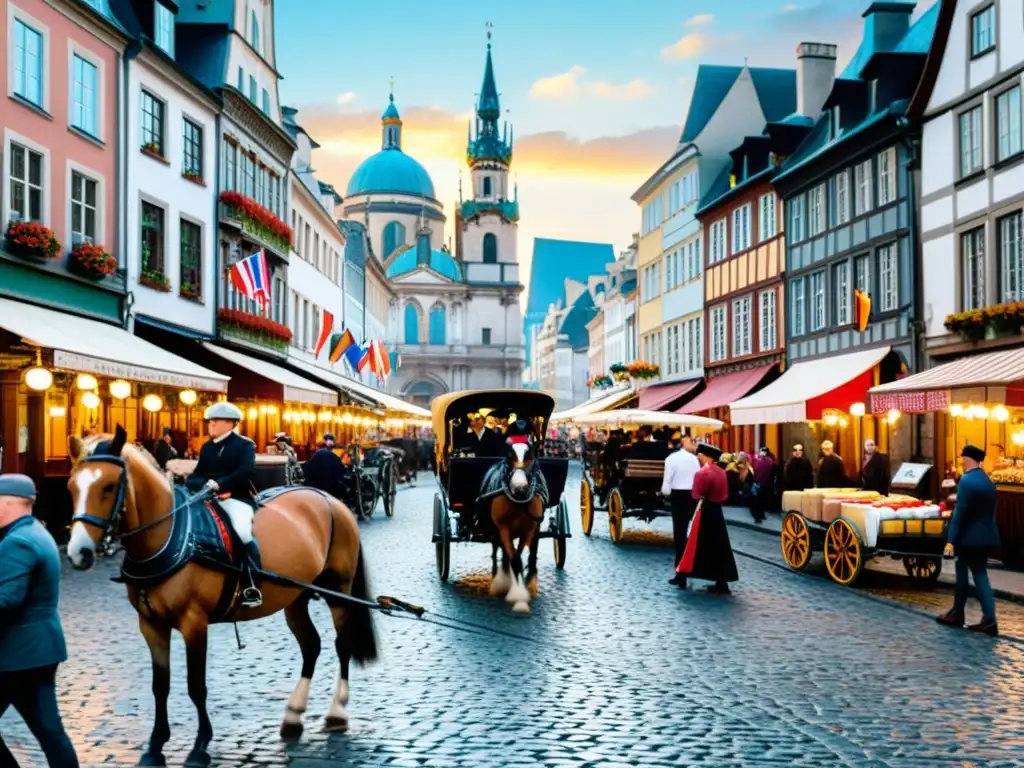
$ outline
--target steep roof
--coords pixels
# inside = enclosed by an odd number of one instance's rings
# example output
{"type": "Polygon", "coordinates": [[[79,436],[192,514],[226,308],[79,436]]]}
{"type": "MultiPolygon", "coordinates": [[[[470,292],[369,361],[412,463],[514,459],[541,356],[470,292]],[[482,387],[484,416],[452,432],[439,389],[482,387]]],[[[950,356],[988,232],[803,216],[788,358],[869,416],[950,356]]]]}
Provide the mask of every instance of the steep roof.
{"type": "Polygon", "coordinates": [[[586,325],[597,315],[598,310],[589,291],[584,291],[577,299],[564,317],[559,332],[567,337],[568,344],[574,349],[587,348],[589,344],[589,332],[586,325]]]}
{"type": "MultiPolygon", "coordinates": [[[[701,65],[698,69],[697,78],[680,141],[683,145],[695,141],[721,105],[744,68],[739,66],[701,65]]],[[[781,120],[794,111],[796,106],[796,70],[768,68],[748,68],[761,107],[768,122],[781,120]]]]}
{"type": "Polygon", "coordinates": [[[534,243],[526,317],[541,318],[546,314],[548,306],[562,298],[564,281],[571,279],[585,284],[590,276],[604,271],[605,265],[615,260],[614,248],[611,244],[540,238],[535,238],[534,243]]]}

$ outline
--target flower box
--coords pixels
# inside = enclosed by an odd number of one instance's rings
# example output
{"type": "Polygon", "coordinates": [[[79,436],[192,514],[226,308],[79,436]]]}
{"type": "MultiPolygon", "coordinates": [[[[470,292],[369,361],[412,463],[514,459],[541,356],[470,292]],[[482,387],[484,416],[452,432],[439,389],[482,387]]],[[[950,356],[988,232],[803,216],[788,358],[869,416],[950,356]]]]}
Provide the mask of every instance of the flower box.
{"type": "Polygon", "coordinates": [[[202,292],[200,287],[196,285],[188,283],[183,283],[179,290],[179,295],[184,298],[201,303],[202,301],[202,292]]]}
{"type": "Polygon", "coordinates": [[[983,339],[990,339],[1020,334],[1024,324],[1024,302],[1008,302],[998,305],[952,314],[946,317],[944,324],[948,331],[959,334],[965,340],[974,342],[983,339]]]}
{"type": "Polygon", "coordinates": [[[154,270],[143,270],[139,279],[139,284],[161,292],[171,292],[171,287],[169,278],[161,272],[154,270]]]}
{"type": "Polygon", "coordinates": [[[242,223],[243,230],[261,239],[286,254],[290,249],[292,238],[292,228],[271,211],[251,198],[234,191],[225,191],[220,194],[220,201],[231,215],[242,223]]]}
{"type": "Polygon", "coordinates": [[[62,246],[51,229],[42,224],[35,222],[12,222],[9,226],[6,233],[6,249],[12,255],[31,261],[44,262],[55,258],[61,251],[62,246]]]}
{"type": "Polygon", "coordinates": [[[140,148],[141,152],[161,161],[166,162],[165,158],[163,156],[160,146],[155,142],[146,142],[140,148]]]}
{"type": "Polygon", "coordinates": [[[89,243],[81,243],[72,249],[68,263],[69,270],[83,277],[93,280],[100,280],[116,271],[117,267],[117,260],[104,250],[103,246],[89,243]]]}
{"type": "Polygon", "coordinates": [[[208,185],[200,173],[189,171],[184,171],[181,176],[187,180],[200,186],[205,187],[208,185]]]}
{"type": "Polygon", "coordinates": [[[660,369],[658,365],[639,360],[629,363],[626,367],[630,376],[636,380],[644,380],[656,378],[660,375],[660,369]]]}
{"type": "Polygon", "coordinates": [[[285,350],[292,339],[292,331],[286,326],[263,316],[228,308],[220,308],[217,313],[219,329],[227,335],[280,350],[285,350]]]}

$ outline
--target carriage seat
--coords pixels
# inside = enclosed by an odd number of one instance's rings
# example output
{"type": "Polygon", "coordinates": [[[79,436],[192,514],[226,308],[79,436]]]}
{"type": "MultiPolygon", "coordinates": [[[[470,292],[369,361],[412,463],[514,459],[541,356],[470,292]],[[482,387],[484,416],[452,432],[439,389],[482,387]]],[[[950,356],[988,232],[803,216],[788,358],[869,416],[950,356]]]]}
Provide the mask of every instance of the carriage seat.
{"type": "Polygon", "coordinates": [[[662,479],[664,474],[664,460],[650,459],[627,459],[624,463],[623,475],[627,478],[653,478],[662,479]]]}

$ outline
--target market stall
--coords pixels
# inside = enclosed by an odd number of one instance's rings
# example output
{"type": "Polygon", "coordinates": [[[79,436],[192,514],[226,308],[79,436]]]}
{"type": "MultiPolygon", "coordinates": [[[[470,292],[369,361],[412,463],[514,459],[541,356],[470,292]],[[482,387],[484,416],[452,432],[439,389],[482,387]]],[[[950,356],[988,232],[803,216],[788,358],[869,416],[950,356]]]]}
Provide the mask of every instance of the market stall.
{"type": "Polygon", "coordinates": [[[784,455],[781,440],[781,430],[778,424],[732,424],[730,404],[755,392],[774,381],[779,376],[779,364],[773,364],[733,372],[710,379],[703,391],[676,412],[683,414],[699,414],[722,421],[725,425],[720,436],[719,447],[731,454],[742,450],[754,451],[763,445],[770,447],[777,455],[784,455]]]}
{"type": "Polygon", "coordinates": [[[942,480],[957,481],[960,475],[959,454],[965,444],[973,444],[986,450],[985,468],[997,486],[997,517],[1002,547],[1002,560],[1008,566],[1024,570],[1024,349],[1012,349],[963,358],[870,390],[870,406],[873,413],[896,411],[911,414],[928,414],[932,418],[935,467],[939,471],[933,472],[933,495],[939,496],[942,480]]]}

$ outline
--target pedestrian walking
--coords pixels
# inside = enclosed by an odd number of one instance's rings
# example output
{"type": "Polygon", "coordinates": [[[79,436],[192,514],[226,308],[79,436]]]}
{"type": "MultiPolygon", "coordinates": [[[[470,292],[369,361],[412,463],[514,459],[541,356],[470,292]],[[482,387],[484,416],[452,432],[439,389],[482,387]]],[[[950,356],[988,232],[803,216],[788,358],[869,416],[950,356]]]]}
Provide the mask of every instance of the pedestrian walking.
{"type": "MultiPolygon", "coordinates": [[[[668,456],[665,462],[661,493],[670,499],[675,550],[674,568],[678,566],[686,547],[688,530],[696,505],[692,495],[694,477],[700,469],[700,464],[695,454],[696,444],[693,438],[689,435],[681,437],[681,448],[668,456]]],[[[686,588],[686,576],[675,572],[668,584],[686,588]]]]}
{"type": "Polygon", "coordinates": [[[750,508],[755,523],[760,524],[765,520],[767,512],[772,511],[775,498],[775,486],[776,464],[769,448],[762,446],[753,461],[754,490],[750,508]]]}
{"type": "Polygon", "coordinates": [[[968,573],[973,577],[976,594],[982,610],[981,623],[968,626],[969,630],[993,636],[998,636],[995,600],[987,570],[987,561],[990,553],[1001,544],[995,517],[996,499],[996,487],[981,466],[985,458],[985,451],[968,443],[961,451],[961,459],[964,471],[957,488],[956,504],[949,524],[946,555],[957,555],[954,606],[946,613],[936,619],[947,626],[963,627],[965,619],[965,609],[969,591],[968,573]]]}
{"type": "MultiPolygon", "coordinates": [[[[58,613],[58,604],[61,568],[57,545],[42,523],[31,514],[37,493],[34,482],[24,475],[0,474],[0,717],[11,705],[17,711],[38,741],[51,768],[76,768],[79,764],[74,748],[64,729],[56,700],[55,677],[57,666],[67,659],[66,644],[58,613]]],[[[18,764],[0,737],[0,767],[17,768],[18,764]]]]}
{"type": "Polygon", "coordinates": [[[702,442],[697,445],[696,453],[702,466],[694,478],[692,496],[701,503],[694,515],[692,527],[682,559],[677,568],[677,573],[688,577],[711,581],[707,591],[720,594],[730,594],[728,583],[738,581],[738,575],[722,507],[729,495],[724,471],[717,463],[722,451],[714,446],[702,442]]]}

